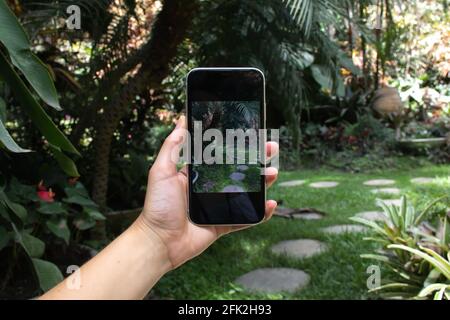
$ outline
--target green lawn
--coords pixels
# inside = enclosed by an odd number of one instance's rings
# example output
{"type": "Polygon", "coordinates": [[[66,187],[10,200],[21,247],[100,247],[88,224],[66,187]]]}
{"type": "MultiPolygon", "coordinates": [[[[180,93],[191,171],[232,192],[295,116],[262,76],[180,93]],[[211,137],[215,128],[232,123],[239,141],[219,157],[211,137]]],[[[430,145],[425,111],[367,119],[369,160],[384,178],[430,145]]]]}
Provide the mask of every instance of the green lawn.
{"type": "MultiPolygon", "coordinates": [[[[227,236],[221,239],[202,255],[164,277],[155,288],[155,293],[162,298],[195,299],[244,299],[248,298],[293,299],[356,299],[375,298],[366,291],[367,267],[374,262],[360,259],[359,255],[367,252],[372,248],[372,244],[361,240],[362,234],[351,234],[335,236],[324,235],[318,230],[322,227],[350,222],[348,218],[361,211],[376,210],[375,201],[377,196],[370,192],[371,188],[361,184],[366,180],[377,178],[387,178],[396,180],[396,186],[416,204],[422,206],[433,198],[450,191],[450,165],[437,166],[428,164],[422,167],[404,167],[392,171],[386,170],[382,173],[360,173],[356,174],[327,170],[306,170],[280,173],[279,181],[298,179],[307,180],[307,184],[292,188],[281,188],[275,185],[269,192],[270,199],[283,200],[284,207],[308,207],[315,208],[326,213],[326,217],[319,221],[290,220],[276,217],[269,222],[247,230],[227,236]],[[260,267],[287,267],[300,269],[310,274],[312,280],[306,289],[293,294],[262,295],[247,293],[232,283],[236,277],[260,267]],[[326,253],[299,261],[282,256],[273,255],[270,251],[271,246],[279,241],[300,238],[318,239],[329,244],[329,249],[326,253]],[[313,189],[307,186],[311,181],[339,181],[339,187],[330,189],[313,189]],[[411,177],[440,177],[435,184],[419,186],[410,184],[411,177]]],[[[387,199],[394,196],[382,196],[387,199]]]]}

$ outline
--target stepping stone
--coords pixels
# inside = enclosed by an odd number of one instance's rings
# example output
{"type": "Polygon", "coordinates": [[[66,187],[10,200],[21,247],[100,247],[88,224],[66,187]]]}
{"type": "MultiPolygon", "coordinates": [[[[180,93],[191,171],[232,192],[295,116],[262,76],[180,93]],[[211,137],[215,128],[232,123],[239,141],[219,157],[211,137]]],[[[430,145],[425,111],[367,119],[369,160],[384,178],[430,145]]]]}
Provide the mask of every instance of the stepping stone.
{"type": "Polygon", "coordinates": [[[396,195],[400,194],[401,190],[397,188],[378,188],[380,189],[375,189],[371,190],[372,193],[377,194],[391,194],[396,195]]]}
{"type": "Polygon", "coordinates": [[[314,213],[315,212],[311,213],[293,213],[292,216],[295,219],[312,220],[319,220],[323,218],[323,215],[319,213],[314,213]]]}
{"type": "Polygon", "coordinates": [[[294,209],[288,208],[277,206],[275,210],[274,214],[277,215],[290,218],[292,213],[293,214],[296,210],[294,209]]]}
{"type": "Polygon", "coordinates": [[[232,185],[228,185],[222,189],[222,192],[234,193],[245,192],[244,189],[240,186],[232,185]]]}
{"type": "Polygon", "coordinates": [[[313,188],[332,188],[336,187],[339,183],[338,182],[328,181],[321,181],[323,182],[319,182],[311,183],[309,186],[313,188]]]}
{"type": "Polygon", "coordinates": [[[260,268],[243,275],[235,280],[235,282],[249,291],[264,293],[276,293],[287,292],[292,293],[305,287],[310,282],[310,276],[306,273],[300,270],[287,268],[260,268]]]}
{"type": "Polygon", "coordinates": [[[353,225],[350,224],[346,225],[337,225],[324,228],[321,229],[321,231],[327,234],[334,235],[349,233],[358,233],[367,231],[367,228],[363,226],[357,225],[353,225]]]}
{"type": "Polygon", "coordinates": [[[369,180],[364,182],[364,185],[371,186],[383,186],[395,184],[395,181],[390,179],[375,179],[373,180],[369,180]]]}
{"type": "Polygon", "coordinates": [[[356,217],[364,218],[364,219],[372,221],[383,221],[387,220],[387,217],[382,213],[384,212],[376,211],[366,211],[368,212],[363,212],[356,214],[356,217]]]}
{"type": "Polygon", "coordinates": [[[377,201],[382,201],[384,203],[388,206],[396,206],[400,207],[402,202],[401,199],[380,199],[377,201]]]}
{"type": "Polygon", "coordinates": [[[419,178],[414,178],[409,181],[414,184],[427,184],[432,183],[436,180],[434,178],[424,177],[417,177],[419,178]]]}
{"type": "Polygon", "coordinates": [[[282,182],[278,184],[281,187],[293,187],[302,185],[307,181],[303,180],[291,180],[293,181],[288,181],[282,182]]]}
{"type": "Polygon", "coordinates": [[[245,174],[240,172],[234,172],[230,175],[230,179],[234,181],[241,181],[245,179],[245,174]]]}
{"type": "Polygon", "coordinates": [[[327,250],[327,246],[323,243],[316,240],[306,239],[301,239],[299,240],[291,240],[283,241],[275,245],[271,248],[272,253],[277,254],[283,254],[289,257],[296,258],[300,259],[310,257],[314,255],[319,254],[327,250]]]}
{"type": "Polygon", "coordinates": [[[237,168],[238,171],[246,171],[250,168],[246,165],[238,165],[237,168]]]}

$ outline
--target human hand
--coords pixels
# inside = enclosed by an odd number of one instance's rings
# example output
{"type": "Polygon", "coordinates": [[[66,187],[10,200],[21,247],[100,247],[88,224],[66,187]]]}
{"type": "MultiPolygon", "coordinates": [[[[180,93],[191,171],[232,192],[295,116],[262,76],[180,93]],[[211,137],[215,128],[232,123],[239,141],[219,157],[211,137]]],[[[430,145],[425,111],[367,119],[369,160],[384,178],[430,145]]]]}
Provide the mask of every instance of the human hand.
{"type": "MultiPolygon", "coordinates": [[[[190,222],[187,216],[187,194],[188,182],[186,172],[186,167],[179,171],[177,170],[173,155],[178,154],[186,132],[185,118],[181,117],[178,121],[176,128],[166,139],[149,173],[147,189],[143,211],[136,222],[141,229],[156,236],[167,250],[167,254],[171,267],[175,268],[203,252],[207,248],[217,239],[221,236],[247,227],[248,226],[199,226],[190,222]]],[[[266,186],[270,186],[276,181],[278,173],[276,168],[270,167],[265,170],[266,186]]],[[[277,205],[275,201],[269,199],[266,203],[265,221],[270,219],[277,205]]],[[[278,152],[278,144],[273,142],[267,142],[266,147],[267,158],[275,156],[278,152]]]]}

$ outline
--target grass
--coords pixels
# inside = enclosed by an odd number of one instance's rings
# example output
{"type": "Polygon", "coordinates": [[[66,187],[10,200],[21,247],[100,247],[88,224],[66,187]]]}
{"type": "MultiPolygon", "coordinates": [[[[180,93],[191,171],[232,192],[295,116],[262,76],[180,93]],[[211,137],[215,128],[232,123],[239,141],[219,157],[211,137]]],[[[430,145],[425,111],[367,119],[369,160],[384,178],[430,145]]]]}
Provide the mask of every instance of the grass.
{"type": "MultiPolygon", "coordinates": [[[[396,180],[395,187],[399,188],[420,208],[437,196],[450,192],[450,165],[439,166],[428,164],[422,167],[401,166],[401,169],[387,170],[382,173],[359,173],[355,174],[329,170],[308,170],[281,172],[279,181],[298,179],[307,180],[305,185],[292,188],[281,188],[275,185],[269,192],[269,198],[283,201],[285,207],[306,207],[315,208],[326,213],[326,217],[319,221],[290,220],[277,217],[266,223],[222,238],[202,255],[165,276],[155,288],[155,293],[162,298],[195,299],[364,299],[377,297],[367,293],[366,281],[369,276],[366,272],[368,266],[375,262],[360,259],[359,254],[370,252],[373,248],[373,244],[362,240],[362,234],[352,234],[329,236],[322,234],[319,229],[330,225],[351,223],[348,218],[362,211],[378,210],[374,202],[379,195],[374,195],[369,191],[373,188],[362,185],[365,180],[379,178],[387,178],[396,180]],[[290,294],[265,295],[246,292],[232,283],[235,278],[245,273],[261,267],[284,267],[300,269],[310,274],[311,282],[304,290],[290,294]],[[330,248],[327,252],[307,259],[297,260],[275,255],[270,252],[270,247],[278,241],[302,238],[316,239],[327,243],[330,248]],[[308,183],[317,181],[336,181],[340,183],[338,188],[326,189],[314,189],[307,186],[308,183]],[[439,177],[435,184],[418,186],[410,183],[412,177],[439,177]]],[[[400,196],[383,196],[383,198],[397,198],[400,196]]]]}

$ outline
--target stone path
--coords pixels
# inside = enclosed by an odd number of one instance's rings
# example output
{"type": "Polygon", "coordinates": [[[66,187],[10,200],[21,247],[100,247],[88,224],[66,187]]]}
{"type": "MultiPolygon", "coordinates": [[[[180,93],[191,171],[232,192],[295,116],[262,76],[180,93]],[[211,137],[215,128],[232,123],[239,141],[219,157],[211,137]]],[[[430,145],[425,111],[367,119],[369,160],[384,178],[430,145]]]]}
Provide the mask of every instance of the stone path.
{"type": "Polygon", "coordinates": [[[392,206],[392,205],[400,207],[401,205],[402,200],[400,199],[378,199],[378,201],[382,201],[384,203],[388,206],[392,206]]]}
{"type": "Polygon", "coordinates": [[[387,217],[380,211],[368,211],[364,212],[361,212],[357,214],[356,213],[356,217],[364,218],[364,219],[372,221],[383,221],[387,220],[387,217]]]}
{"type": "Polygon", "coordinates": [[[277,254],[281,254],[286,255],[289,257],[300,259],[310,257],[314,255],[319,254],[327,250],[327,245],[323,243],[316,240],[308,239],[301,239],[297,240],[291,240],[283,241],[279,243],[274,245],[271,249],[272,253],[277,254]]]}
{"type": "Polygon", "coordinates": [[[244,180],[246,175],[244,173],[238,172],[232,172],[234,173],[230,174],[230,179],[234,181],[240,181],[244,180]]]}
{"type": "Polygon", "coordinates": [[[310,213],[295,213],[291,214],[292,218],[296,219],[311,220],[319,220],[323,218],[323,215],[319,213],[312,212],[310,213]]]}
{"type": "Polygon", "coordinates": [[[302,185],[307,181],[303,180],[291,180],[293,181],[288,181],[282,182],[278,184],[281,187],[293,187],[302,185]]]}
{"type": "Polygon", "coordinates": [[[246,171],[250,168],[246,165],[238,165],[237,168],[238,171],[246,171]]]}
{"type": "Polygon", "coordinates": [[[240,192],[244,192],[244,190],[241,186],[233,185],[229,185],[225,187],[222,190],[222,192],[236,193],[240,192]]]}
{"type": "Polygon", "coordinates": [[[321,229],[321,231],[327,234],[334,235],[349,233],[356,233],[363,232],[367,231],[367,228],[363,226],[359,225],[353,225],[349,224],[347,225],[337,225],[324,228],[321,229]]]}
{"type": "Polygon", "coordinates": [[[292,293],[305,287],[310,282],[310,276],[306,273],[300,270],[287,268],[264,268],[260,269],[257,269],[243,275],[235,280],[235,282],[250,291],[265,293],[276,293],[287,292],[292,293]]]}
{"type": "Polygon", "coordinates": [[[375,179],[373,180],[369,180],[364,182],[364,185],[371,186],[383,186],[395,184],[395,181],[390,179],[375,179]]]}
{"type": "Polygon", "coordinates": [[[309,184],[310,187],[315,188],[333,188],[337,186],[338,186],[339,183],[338,182],[330,181],[323,181],[321,182],[317,182],[309,184]]]}
{"type": "Polygon", "coordinates": [[[396,195],[400,194],[401,190],[397,188],[378,188],[380,189],[375,189],[371,190],[372,193],[377,194],[389,194],[396,195]]]}
{"type": "Polygon", "coordinates": [[[410,180],[411,183],[416,184],[427,184],[432,183],[436,180],[434,178],[424,177],[417,177],[419,178],[414,178],[410,180]]]}

